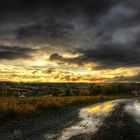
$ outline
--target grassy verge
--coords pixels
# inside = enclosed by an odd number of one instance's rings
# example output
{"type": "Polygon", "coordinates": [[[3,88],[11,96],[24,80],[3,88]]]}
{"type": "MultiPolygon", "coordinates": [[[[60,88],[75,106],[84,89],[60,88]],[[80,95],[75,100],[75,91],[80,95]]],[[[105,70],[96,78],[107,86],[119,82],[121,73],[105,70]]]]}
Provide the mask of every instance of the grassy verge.
{"type": "Polygon", "coordinates": [[[3,123],[16,120],[16,121],[21,120],[26,120],[38,117],[41,117],[53,113],[57,112],[59,110],[63,110],[68,108],[69,107],[80,107],[96,103],[105,101],[123,98],[129,98],[133,96],[127,95],[111,95],[109,96],[80,96],[62,97],[52,97],[48,96],[42,97],[37,97],[15,98],[7,98],[9,97],[0,98],[0,123],[3,124],[3,123]]]}

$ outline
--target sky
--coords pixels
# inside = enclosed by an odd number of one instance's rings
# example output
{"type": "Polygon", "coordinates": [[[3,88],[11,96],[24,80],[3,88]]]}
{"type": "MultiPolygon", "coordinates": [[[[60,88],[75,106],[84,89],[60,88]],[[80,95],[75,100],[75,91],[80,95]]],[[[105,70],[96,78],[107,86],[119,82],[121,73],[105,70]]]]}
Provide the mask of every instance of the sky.
{"type": "Polygon", "coordinates": [[[140,0],[0,0],[0,81],[31,82],[92,82],[96,83],[115,82],[140,82],[140,7],[140,0]]]}

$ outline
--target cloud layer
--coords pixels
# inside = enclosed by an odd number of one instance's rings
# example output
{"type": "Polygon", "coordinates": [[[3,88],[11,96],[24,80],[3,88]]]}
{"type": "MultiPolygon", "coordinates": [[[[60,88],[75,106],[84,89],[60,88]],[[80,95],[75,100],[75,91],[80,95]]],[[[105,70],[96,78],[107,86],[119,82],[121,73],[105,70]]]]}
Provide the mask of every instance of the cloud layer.
{"type": "Polygon", "coordinates": [[[47,63],[53,67],[60,69],[67,68],[77,65],[77,67],[82,67],[86,69],[85,65],[90,65],[90,71],[100,71],[110,69],[115,70],[121,68],[127,69],[140,68],[140,1],[138,0],[76,0],[39,0],[13,0],[11,1],[7,0],[3,1],[1,0],[0,3],[0,60],[11,60],[26,59],[31,61],[32,57],[34,56],[36,60],[38,59],[47,63]]]}
{"type": "Polygon", "coordinates": [[[33,56],[30,55],[37,50],[29,48],[17,46],[0,46],[0,59],[12,60],[19,59],[29,59],[33,56]]]}

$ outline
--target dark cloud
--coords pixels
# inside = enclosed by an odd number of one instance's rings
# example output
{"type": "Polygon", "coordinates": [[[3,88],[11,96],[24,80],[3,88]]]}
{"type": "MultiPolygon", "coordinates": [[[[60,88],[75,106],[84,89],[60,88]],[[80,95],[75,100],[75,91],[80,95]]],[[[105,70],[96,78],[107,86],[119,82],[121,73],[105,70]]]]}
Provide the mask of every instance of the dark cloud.
{"type": "MultiPolygon", "coordinates": [[[[51,61],[55,61],[60,64],[68,63],[69,64],[76,64],[81,65],[90,62],[97,63],[98,65],[96,69],[127,67],[140,66],[140,7],[140,0],[79,0],[81,1],[72,0],[68,1],[64,0],[39,0],[41,1],[33,0],[29,1],[23,0],[16,0],[10,1],[6,0],[4,1],[0,1],[0,19],[0,31],[8,29],[8,31],[14,32],[16,37],[15,40],[22,44],[31,44],[35,45],[42,44],[47,44],[51,46],[59,47],[63,50],[71,51],[75,53],[79,53],[81,56],[74,58],[65,58],[58,54],[52,54],[50,58],[51,61]]],[[[47,48],[45,49],[47,54],[47,48]]],[[[16,53],[11,51],[10,49],[11,53],[16,53]]]]}
{"type": "MultiPolygon", "coordinates": [[[[31,19],[31,25],[24,26],[20,27],[17,31],[17,39],[21,41],[26,41],[29,43],[52,43],[59,46],[66,46],[70,44],[72,46],[76,44],[80,44],[80,41],[85,42],[87,42],[91,37],[87,36],[88,33],[86,33],[89,29],[96,25],[96,20],[105,12],[116,3],[120,1],[116,0],[84,0],[78,1],[72,0],[68,1],[60,0],[49,0],[45,1],[39,1],[41,2],[35,1],[36,2],[30,1],[33,4],[38,3],[37,5],[38,8],[34,11],[33,9],[33,15],[31,19]],[[82,39],[85,38],[84,40],[82,39]]],[[[27,7],[25,13],[27,12],[27,16],[25,15],[21,17],[27,17],[29,16],[31,12],[28,13],[28,6],[30,7],[30,3],[27,7]]],[[[21,4],[20,2],[16,2],[17,7],[21,4]]],[[[32,9],[37,6],[36,5],[32,5],[31,8],[32,9]]],[[[22,4],[26,6],[26,1],[22,4]]],[[[29,17],[28,19],[26,18],[27,21],[29,22],[29,17]]],[[[19,14],[19,18],[21,18],[19,14]]]]}
{"type": "Polygon", "coordinates": [[[137,74],[133,76],[119,76],[114,78],[114,80],[119,81],[127,81],[136,82],[140,82],[140,73],[137,74]]]}
{"type": "Polygon", "coordinates": [[[84,49],[80,48],[76,51],[82,54],[78,57],[74,58],[65,58],[62,56],[58,54],[53,54],[50,56],[50,60],[53,61],[54,61],[60,64],[68,63],[69,64],[75,64],[82,65],[88,63],[92,63],[92,62],[97,64],[99,65],[93,68],[96,69],[103,69],[125,67],[133,67],[140,66],[140,50],[139,43],[135,44],[131,44],[127,46],[126,46],[119,44],[105,44],[101,46],[96,47],[92,49],[84,49]]]}
{"type": "Polygon", "coordinates": [[[51,55],[50,58],[51,61],[62,60],[63,58],[63,57],[56,53],[55,53],[51,55]]]}
{"type": "MultiPolygon", "coordinates": [[[[53,9],[54,11],[55,12],[60,10],[60,11],[64,10],[68,8],[71,11],[70,9],[73,9],[79,11],[84,11],[84,13],[89,13],[93,14],[93,13],[97,14],[97,12],[99,12],[103,11],[107,9],[115,3],[119,1],[121,1],[120,0],[76,0],[78,1],[72,0],[11,0],[13,1],[7,0],[1,0],[0,2],[1,6],[1,10],[3,11],[8,9],[11,10],[11,9],[16,11],[19,10],[19,11],[24,10],[25,7],[27,11],[24,12],[30,11],[31,12],[34,8],[34,10],[46,8],[49,9],[53,9]]],[[[122,1],[124,1],[125,0],[121,0],[122,1]]],[[[65,14],[64,12],[63,14],[65,14]]]]}
{"type": "Polygon", "coordinates": [[[31,54],[37,50],[29,48],[28,48],[17,46],[0,46],[0,59],[10,60],[19,59],[28,59],[32,57],[32,55],[31,54]]]}
{"type": "Polygon", "coordinates": [[[26,42],[24,41],[31,43],[42,43],[55,44],[59,43],[58,44],[62,43],[62,44],[68,41],[71,41],[72,37],[72,32],[74,29],[73,25],[69,24],[71,23],[66,23],[62,21],[57,21],[53,18],[50,17],[45,20],[34,25],[31,25],[26,27],[22,27],[18,30],[18,34],[17,39],[21,41],[26,42]]]}
{"type": "MultiPolygon", "coordinates": [[[[113,4],[104,11],[101,12],[100,15],[96,14],[96,19],[94,16],[90,16],[90,19],[95,19],[93,23],[92,20],[90,23],[86,22],[80,22],[82,23],[77,22],[78,25],[74,24],[75,25],[75,29],[77,34],[75,43],[79,45],[79,47],[74,49],[75,52],[81,54],[80,57],[70,59],[64,58],[60,56],[54,59],[56,62],[56,60],[62,63],[72,63],[81,65],[85,63],[90,62],[96,63],[99,65],[95,68],[98,69],[115,68],[124,67],[139,67],[140,65],[140,12],[139,8],[140,4],[140,1],[136,0],[133,1],[129,0],[126,0],[113,4]]],[[[88,20],[87,16],[83,19],[88,20]]]]}
{"type": "Polygon", "coordinates": [[[83,54],[83,57],[86,58],[81,60],[85,61],[94,62],[98,64],[100,65],[95,68],[99,69],[110,68],[129,67],[133,67],[138,66],[140,65],[140,51],[139,44],[135,44],[135,46],[131,45],[126,46],[119,44],[104,44],[106,45],[99,46],[95,48],[86,50],[79,50],[79,52],[83,54]]]}
{"type": "Polygon", "coordinates": [[[49,59],[51,61],[53,61],[59,64],[67,64],[65,63],[70,64],[75,64],[80,65],[84,64],[86,60],[83,56],[79,57],[71,58],[66,58],[61,55],[57,54],[59,53],[55,53],[51,55],[49,59]]]}
{"type": "Polygon", "coordinates": [[[35,22],[50,16],[58,18],[65,18],[71,20],[71,19],[82,15],[80,14],[87,16],[95,16],[100,13],[106,10],[110,7],[113,6],[111,5],[115,3],[119,0],[76,0],[78,1],[72,0],[11,0],[13,1],[8,0],[0,1],[0,23],[11,22],[19,24],[22,24],[22,22],[26,23],[31,22],[35,22]]]}

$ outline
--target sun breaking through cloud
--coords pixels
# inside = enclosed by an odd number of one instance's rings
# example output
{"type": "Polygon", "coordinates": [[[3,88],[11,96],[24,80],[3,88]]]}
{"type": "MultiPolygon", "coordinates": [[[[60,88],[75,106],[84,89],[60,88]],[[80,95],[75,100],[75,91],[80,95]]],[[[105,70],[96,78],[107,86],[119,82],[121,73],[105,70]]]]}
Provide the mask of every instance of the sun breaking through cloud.
{"type": "Polygon", "coordinates": [[[10,81],[41,82],[114,82],[118,81],[133,82],[140,82],[140,15],[140,0],[81,0],[80,1],[70,0],[67,1],[63,0],[12,0],[0,1],[0,2],[0,77],[0,81],[10,81]]]}

